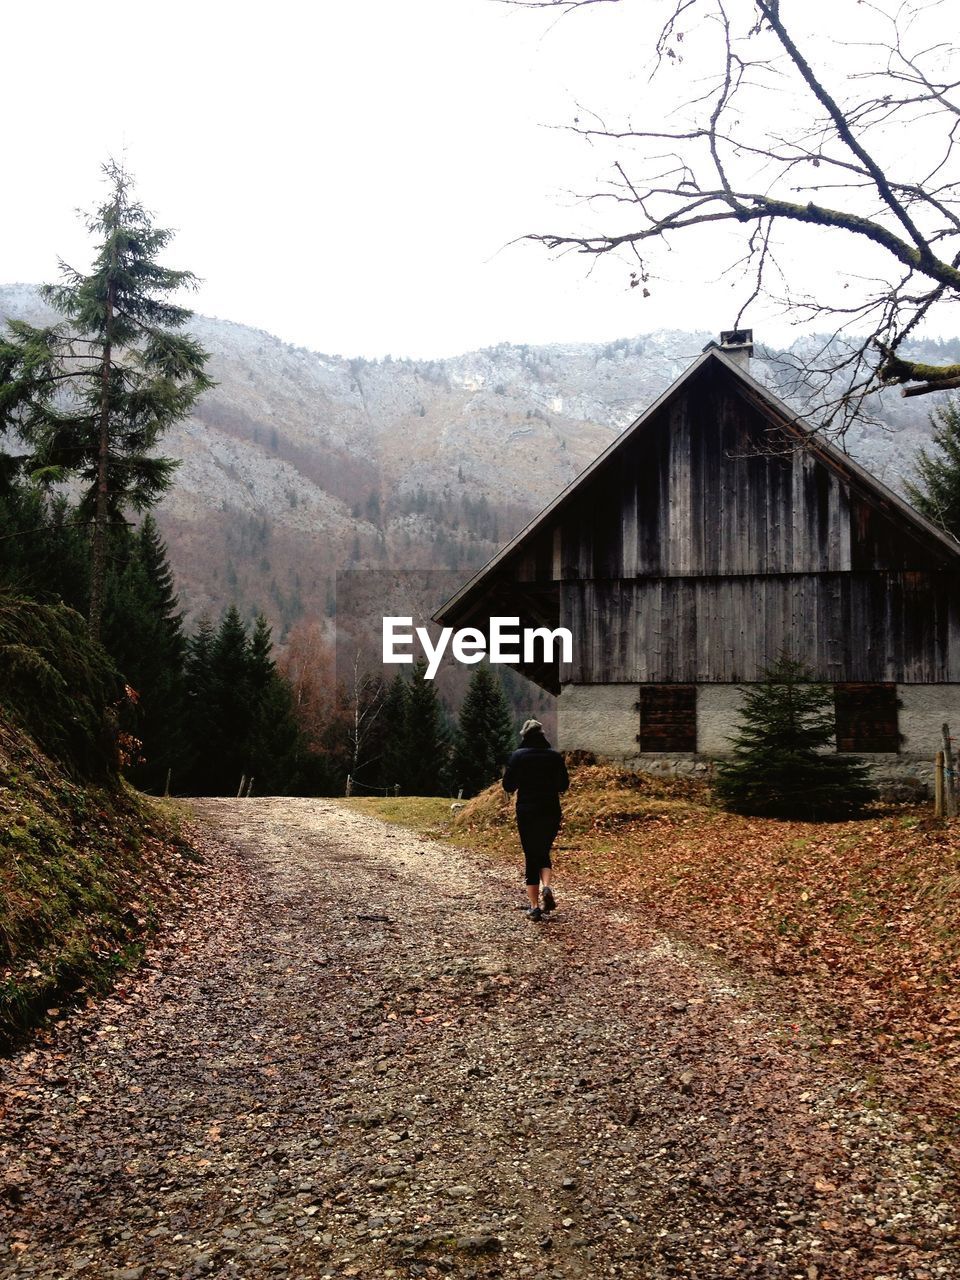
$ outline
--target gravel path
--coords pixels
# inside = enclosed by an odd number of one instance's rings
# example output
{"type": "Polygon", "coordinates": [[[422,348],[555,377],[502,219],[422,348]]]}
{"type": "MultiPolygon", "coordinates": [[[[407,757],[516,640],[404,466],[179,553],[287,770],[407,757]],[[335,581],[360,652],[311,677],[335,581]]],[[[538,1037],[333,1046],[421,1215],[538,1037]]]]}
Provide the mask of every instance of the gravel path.
{"type": "Polygon", "coordinates": [[[708,959],[653,936],[629,913],[559,887],[560,910],[550,922],[535,926],[522,915],[520,883],[484,861],[321,800],[197,801],[211,865],[206,909],[169,933],[126,989],[63,1020],[51,1038],[3,1064],[0,1121],[0,1277],[408,1277],[780,1277],[813,1280],[960,1277],[960,1249],[942,1157],[921,1129],[867,1104],[855,1081],[827,1081],[810,1058],[708,959]]]}

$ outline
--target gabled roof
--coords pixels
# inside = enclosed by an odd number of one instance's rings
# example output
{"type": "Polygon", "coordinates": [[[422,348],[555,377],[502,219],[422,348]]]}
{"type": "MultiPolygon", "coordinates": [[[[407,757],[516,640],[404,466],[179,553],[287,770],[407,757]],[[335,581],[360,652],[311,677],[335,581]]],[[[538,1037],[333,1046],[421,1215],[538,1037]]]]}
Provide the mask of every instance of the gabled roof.
{"type": "Polygon", "coordinates": [[[457,617],[469,600],[481,592],[487,580],[563,506],[590,482],[591,478],[638,434],[674,396],[712,360],[741,383],[740,388],[757,407],[787,432],[794,435],[819,460],[842,475],[878,506],[911,526],[921,539],[933,544],[942,553],[946,551],[960,564],[960,544],[919,513],[903,499],[849,456],[811,430],[784,402],[714,344],[709,344],[703,353],[631,424],[622,432],[524,528],[433,615],[436,622],[444,624],[457,617]]]}

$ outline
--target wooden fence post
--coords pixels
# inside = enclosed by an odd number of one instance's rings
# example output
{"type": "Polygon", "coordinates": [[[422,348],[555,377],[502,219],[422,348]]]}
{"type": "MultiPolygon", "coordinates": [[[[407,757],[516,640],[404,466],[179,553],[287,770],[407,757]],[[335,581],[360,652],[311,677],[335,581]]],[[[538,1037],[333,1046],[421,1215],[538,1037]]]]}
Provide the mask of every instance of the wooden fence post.
{"type": "Polygon", "coordinates": [[[238,799],[243,796],[244,789],[246,785],[246,775],[242,775],[240,783],[237,794],[238,799]]]}
{"type": "Polygon", "coordinates": [[[246,793],[246,798],[250,798],[252,793],[252,789],[254,781],[254,777],[251,775],[247,786],[246,793]]]}
{"type": "Polygon", "coordinates": [[[944,754],[942,750],[936,752],[935,763],[934,793],[935,807],[935,816],[940,818],[944,817],[944,754]]]}
{"type": "Polygon", "coordinates": [[[955,816],[957,812],[957,800],[955,762],[948,724],[944,723],[942,727],[944,766],[944,816],[949,817],[955,816]]]}
{"type": "Polygon", "coordinates": [[[400,784],[396,783],[398,784],[394,784],[393,791],[394,797],[399,797],[400,791],[400,784]]]}
{"type": "Polygon", "coordinates": [[[348,798],[352,795],[353,785],[351,774],[347,774],[346,783],[345,794],[348,798]]]}

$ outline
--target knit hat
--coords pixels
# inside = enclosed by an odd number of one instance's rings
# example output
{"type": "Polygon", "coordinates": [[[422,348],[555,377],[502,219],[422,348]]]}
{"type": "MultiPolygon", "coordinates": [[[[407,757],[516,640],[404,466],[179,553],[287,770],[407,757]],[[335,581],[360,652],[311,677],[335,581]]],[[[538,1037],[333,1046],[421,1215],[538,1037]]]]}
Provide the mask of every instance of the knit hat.
{"type": "Polygon", "coordinates": [[[521,729],[521,737],[525,737],[536,731],[543,732],[543,728],[542,723],[532,718],[525,721],[521,729]]]}

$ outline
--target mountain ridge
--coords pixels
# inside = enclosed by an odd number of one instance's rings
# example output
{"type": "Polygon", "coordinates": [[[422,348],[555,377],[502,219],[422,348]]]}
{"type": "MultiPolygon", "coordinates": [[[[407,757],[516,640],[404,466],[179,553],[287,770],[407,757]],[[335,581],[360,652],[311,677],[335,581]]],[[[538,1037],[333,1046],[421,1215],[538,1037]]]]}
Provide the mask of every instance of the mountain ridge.
{"type": "MultiPolygon", "coordinates": [[[[248,616],[261,607],[282,633],[302,616],[332,616],[336,568],[447,568],[470,575],[577,475],[697,358],[711,333],[665,329],[605,343],[501,344],[437,360],[349,357],[309,351],[248,325],[196,315],[188,326],[210,353],[209,371],[218,384],[198,402],[193,415],[166,433],[161,451],[181,461],[172,486],[157,509],[188,622],[236,601],[248,616]]],[[[845,440],[850,453],[887,484],[901,491],[917,447],[929,439],[929,407],[903,401],[893,392],[875,403],[886,430],[856,424],[845,440]]],[[[0,286],[0,314],[43,324],[55,319],[31,285],[0,286]]],[[[778,391],[777,364],[755,359],[750,371],[778,391]]],[[[936,344],[918,344],[929,355],[936,344]]]]}

